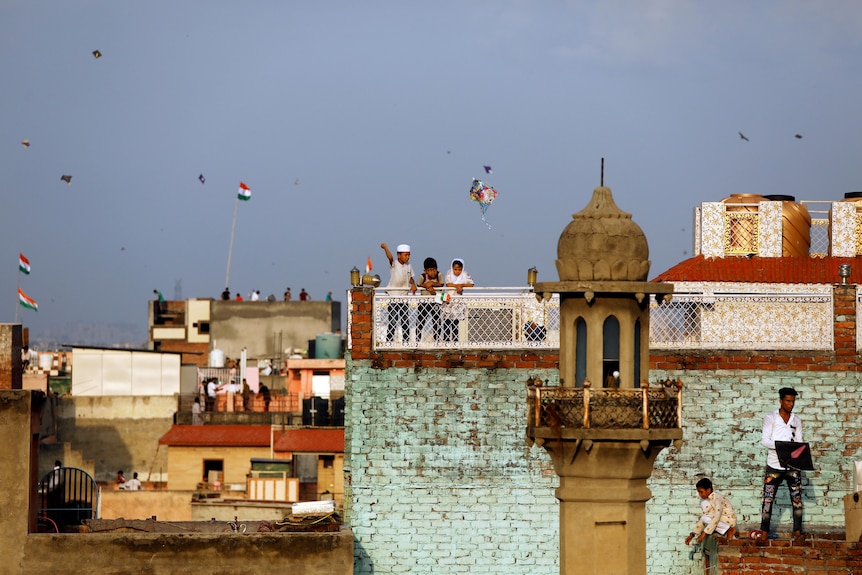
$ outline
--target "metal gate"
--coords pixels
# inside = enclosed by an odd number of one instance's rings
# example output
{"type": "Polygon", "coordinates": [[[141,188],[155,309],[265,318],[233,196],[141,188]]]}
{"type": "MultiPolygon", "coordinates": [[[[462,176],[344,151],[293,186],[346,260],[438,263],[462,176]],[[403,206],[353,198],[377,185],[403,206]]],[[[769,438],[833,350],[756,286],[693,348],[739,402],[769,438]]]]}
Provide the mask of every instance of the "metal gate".
{"type": "Polygon", "coordinates": [[[42,527],[57,532],[62,532],[66,528],[81,526],[83,519],[97,519],[99,491],[98,485],[88,473],[81,469],[68,467],[58,467],[46,474],[37,486],[37,520],[42,527]]]}

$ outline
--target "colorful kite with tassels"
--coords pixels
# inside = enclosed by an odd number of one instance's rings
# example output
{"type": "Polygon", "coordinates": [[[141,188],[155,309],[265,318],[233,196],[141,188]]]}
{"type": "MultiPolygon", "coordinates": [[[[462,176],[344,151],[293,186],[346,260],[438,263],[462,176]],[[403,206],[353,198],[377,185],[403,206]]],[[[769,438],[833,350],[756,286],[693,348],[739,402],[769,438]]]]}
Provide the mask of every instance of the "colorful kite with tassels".
{"type": "Polygon", "coordinates": [[[490,230],[491,227],[486,220],[485,215],[487,210],[499,193],[493,187],[482,181],[474,178],[469,193],[470,199],[479,203],[482,211],[482,220],[487,225],[490,230]]]}

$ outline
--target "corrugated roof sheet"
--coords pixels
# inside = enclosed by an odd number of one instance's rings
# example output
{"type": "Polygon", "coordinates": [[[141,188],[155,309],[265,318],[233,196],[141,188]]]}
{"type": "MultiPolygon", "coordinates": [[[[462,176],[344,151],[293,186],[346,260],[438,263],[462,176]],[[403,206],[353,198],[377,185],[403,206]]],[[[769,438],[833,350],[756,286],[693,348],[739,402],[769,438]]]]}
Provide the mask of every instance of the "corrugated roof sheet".
{"type": "Polygon", "coordinates": [[[305,429],[290,429],[285,431],[275,443],[273,450],[277,452],[299,452],[322,453],[344,453],[344,429],[321,429],[307,428],[305,429]]]}
{"type": "Polygon", "coordinates": [[[839,284],[841,280],[838,274],[838,266],[844,263],[851,264],[851,273],[847,283],[854,284],[862,283],[862,257],[782,257],[774,258],[760,257],[730,256],[718,258],[709,258],[699,255],[683,261],[655,277],[652,281],[659,282],[685,281],[690,282],[726,282],[800,284],[839,284]]]}
{"type": "Polygon", "coordinates": [[[234,447],[261,447],[270,445],[270,439],[271,427],[255,425],[174,425],[168,432],[159,439],[159,444],[171,446],[211,446],[234,447]]]}

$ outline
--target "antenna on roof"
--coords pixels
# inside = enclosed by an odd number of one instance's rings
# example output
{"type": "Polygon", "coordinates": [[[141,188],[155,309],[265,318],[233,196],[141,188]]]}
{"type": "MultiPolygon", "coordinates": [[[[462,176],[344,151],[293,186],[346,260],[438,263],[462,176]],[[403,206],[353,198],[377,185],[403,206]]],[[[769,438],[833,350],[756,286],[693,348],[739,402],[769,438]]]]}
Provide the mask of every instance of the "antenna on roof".
{"type": "Polygon", "coordinates": [[[604,158],[601,158],[601,167],[600,186],[604,188],[604,158]]]}

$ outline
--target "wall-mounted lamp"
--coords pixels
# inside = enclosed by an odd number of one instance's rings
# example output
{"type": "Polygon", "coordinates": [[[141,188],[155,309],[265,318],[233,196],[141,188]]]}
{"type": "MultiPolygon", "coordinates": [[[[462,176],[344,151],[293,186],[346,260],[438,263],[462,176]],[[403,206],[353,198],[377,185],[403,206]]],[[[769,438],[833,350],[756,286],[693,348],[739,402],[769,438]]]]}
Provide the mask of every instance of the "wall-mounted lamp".
{"type": "Polygon", "coordinates": [[[361,280],[362,284],[362,289],[364,294],[369,295],[373,292],[373,288],[378,288],[381,283],[381,279],[379,275],[375,274],[374,275],[368,274],[363,275],[361,280]]]}
{"type": "Polygon", "coordinates": [[[350,271],[350,282],[353,287],[358,287],[360,284],[361,278],[360,274],[360,270],[355,266],[350,271]]]}
{"type": "Polygon", "coordinates": [[[534,286],[537,280],[537,270],[535,266],[528,269],[527,282],[529,286],[534,286]]]}
{"type": "Polygon", "coordinates": [[[851,268],[850,264],[845,264],[838,265],[838,273],[841,278],[841,284],[846,285],[849,277],[851,273],[851,268]]]}
{"type": "Polygon", "coordinates": [[[362,285],[366,286],[370,286],[376,288],[381,284],[381,279],[379,275],[375,274],[374,275],[366,274],[362,276],[362,285]]]}

